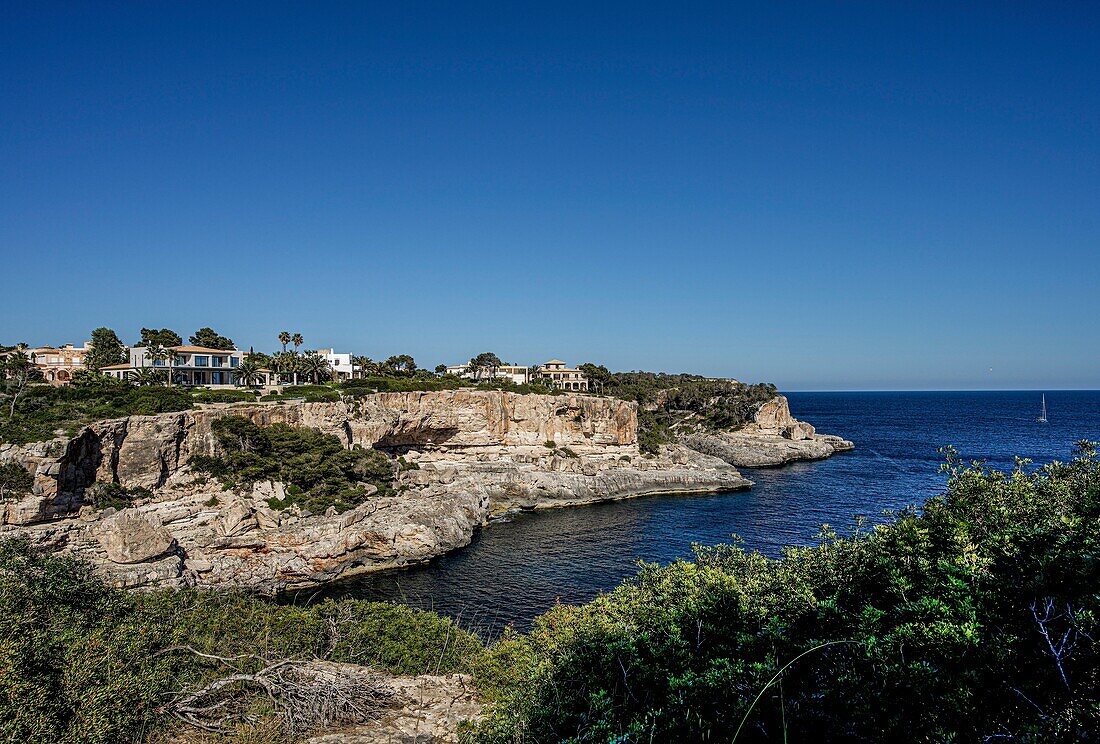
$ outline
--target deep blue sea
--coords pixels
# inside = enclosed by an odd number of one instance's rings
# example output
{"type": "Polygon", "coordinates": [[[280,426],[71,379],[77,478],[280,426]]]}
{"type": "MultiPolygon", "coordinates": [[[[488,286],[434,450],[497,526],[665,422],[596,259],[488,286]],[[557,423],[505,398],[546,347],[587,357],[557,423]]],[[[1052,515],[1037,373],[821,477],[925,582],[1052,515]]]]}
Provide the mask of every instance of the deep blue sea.
{"type": "Polygon", "coordinates": [[[1073,442],[1083,439],[1100,440],[1100,391],[1054,391],[1046,393],[1050,423],[1039,424],[1040,392],[942,392],[788,393],[793,415],[814,424],[820,432],[840,435],[855,442],[856,450],[826,460],[771,469],[745,469],[744,474],[756,483],[751,490],[719,495],[653,497],[525,514],[481,530],[469,547],[414,568],[352,580],[329,589],[325,594],[398,601],[457,617],[464,626],[492,634],[511,622],[521,629],[556,602],[581,603],[613,587],[636,570],[637,560],[665,562],[691,554],[691,544],[728,542],[732,533],[742,537],[747,548],[775,556],[784,545],[810,543],[823,522],[845,530],[856,514],[881,521],[883,512],[922,502],[944,488],[937,449],[950,443],[965,457],[1011,468],[1015,455],[1040,463],[1071,458],[1073,442]]]}

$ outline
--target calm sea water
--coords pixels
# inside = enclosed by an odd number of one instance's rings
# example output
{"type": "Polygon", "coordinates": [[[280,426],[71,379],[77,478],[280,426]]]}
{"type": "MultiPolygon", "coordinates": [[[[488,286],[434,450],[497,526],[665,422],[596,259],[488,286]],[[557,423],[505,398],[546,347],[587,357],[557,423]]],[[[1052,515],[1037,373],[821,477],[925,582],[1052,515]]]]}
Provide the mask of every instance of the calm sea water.
{"type": "Polygon", "coordinates": [[[1055,391],[1046,394],[1050,423],[1036,423],[1041,398],[1038,392],[789,393],[792,412],[821,430],[853,440],[858,449],[823,461],[744,471],[756,484],[751,490],[721,495],[655,497],[524,514],[481,530],[467,548],[414,568],[357,579],[329,588],[325,594],[397,601],[455,616],[463,625],[493,634],[510,622],[522,629],[556,602],[581,603],[613,587],[636,570],[637,560],[664,562],[691,555],[691,544],[728,542],[732,533],[743,537],[746,547],[775,556],[784,545],[810,543],[823,522],[844,529],[856,515],[882,519],[882,512],[920,503],[944,488],[937,448],[951,443],[964,457],[1010,468],[1015,455],[1040,463],[1071,458],[1073,442],[1085,438],[1100,441],[1100,391],[1055,391]]]}

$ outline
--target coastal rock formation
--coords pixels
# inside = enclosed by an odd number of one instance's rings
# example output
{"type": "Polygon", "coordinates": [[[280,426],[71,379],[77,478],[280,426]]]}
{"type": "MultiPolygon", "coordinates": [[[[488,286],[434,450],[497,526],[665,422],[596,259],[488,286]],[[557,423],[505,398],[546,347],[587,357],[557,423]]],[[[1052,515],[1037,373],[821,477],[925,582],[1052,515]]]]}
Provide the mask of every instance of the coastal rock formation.
{"type": "Polygon", "coordinates": [[[176,543],[175,538],[164,529],[159,519],[154,515],[144,513],[136,509],[126,509],[121,512],[102,520],[97,526],[97,536],[99,543],[109,560],[117,564],[128,564],[141,563],[162,556],[174,547],[176,543]]]}
{"type": "Polygon", "coordinates": [[[89,559],[109,582],[118,586],[181,585],[244,587],[271,592],[316,585],[339,577],[423,561],[469,543],[475,530],[493,516],[520,509],[534,509],[653,494],[732,490],[751,486],[728,462],[681,446],[666,446],[656,458],[638,452],[636,407],[623,401],[582,396],[546,396],[463,390],[438,392],[373,394],[338,403],[294,403],[219,405],[178,413],[131,417],[88,425],[71,438],[2,451],[3,456],[36,472],[33,493],[6,508],[0,532],[22,531],[47,548],[64,549],[89,559]],[[282,483],[257,482],[246,492],[225,492],[217,483],[191,473],[187,463],[193,455],[218,453],[211,422],[227,415],[245,416],[261,425],[280,423],[316,428],[339,437],[347,446],[375,447],[404,455],[417,468],[401,472],[393,495],[378,496],[345,513],[310,514],[294,507],[279,512],[267,503],[285,494],[282,483]],[[85,491],[97,482],[152,489],[153,496],[117,514],[84,506],[85,491]]]}
{"type": "Polygon", "coordinates": [[[770,467],[800,460],[810,460],[826,458],[836,453],[853,449],[853,443],[836,436],[817,434],[813,426],[796,419],[791,415],[786,397],[780,395],[763,404],[756,414],[754,422],[736,431],[697,433],[683,437],[683,443],[695,451],[716,457],[736,467],[770,467]]]}

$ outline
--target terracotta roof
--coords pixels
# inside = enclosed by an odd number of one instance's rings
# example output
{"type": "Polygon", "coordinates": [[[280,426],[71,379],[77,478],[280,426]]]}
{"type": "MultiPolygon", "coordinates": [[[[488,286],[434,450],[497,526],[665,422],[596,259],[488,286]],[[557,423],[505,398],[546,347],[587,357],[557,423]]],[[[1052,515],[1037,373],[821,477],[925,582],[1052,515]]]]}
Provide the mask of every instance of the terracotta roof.
{"type": "Polygon", "coordinates": [[[100,370],[110,370],[129,369],[133,369],[132,365],[128,364],[117,364],[115,365],[109,365],[101,367],[100,370]]]}
{"type": "Polygon", "coordinates": [[[176,346],[168,347],[171,351],[187,353],[201,353],[228,354],[239,353],[239,351],[235,349],[230,350],[218,349],[214,349],[205,347],[185,345],[176,346]]]}
{"type": "Polygon", "coordinates": [[[545,362],[545,365],[562,365],[566,364],[564,361],[556,359],[552,359],[552,360],[545,362]]]}

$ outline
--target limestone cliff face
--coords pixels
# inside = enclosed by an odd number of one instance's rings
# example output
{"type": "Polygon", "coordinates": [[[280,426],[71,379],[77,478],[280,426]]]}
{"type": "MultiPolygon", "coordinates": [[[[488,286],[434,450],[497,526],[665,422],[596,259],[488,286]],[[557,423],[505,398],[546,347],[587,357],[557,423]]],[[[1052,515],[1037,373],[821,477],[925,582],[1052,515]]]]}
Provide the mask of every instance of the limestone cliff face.
{"type": "Polygon", "coordinates": [[[160,488],[196,454],[214,455],[217,446],[211,423],[222,416],[244,416],[263,426],[279,423],[315,428],[338,437],[347,446],[462,452],[508,448],[543,447],[548,440],[581,453],[636,446],[637,412],[632,403],[582,396],[518,395],[504,391],[451,391],[372,394],[336,404],[296,402],[210,406],[197,410],[149,416],[135,416],[90,424],[71,439],[0,449],[0,462],[19,461],[36,475],[33,498],[6,505],[1,523],[29,523],[79,509],[82,490],[96,482],[116,482],[125,487],[160,488]]]}
{"type": "Polygon", "coordinates": [[[811,424],[795,419],[790,412],[788,400],[780,395],[764,403],[757,412],[753,422],[734,432],[719,432],[699,433],[684,437],[684,444],[698,452],[713,456],[738,467],[771,467],[794,461],[820,459],[854,448],[853,443],[836,436],[818,434],[811,424]]]}
{"type": "Polygon", "coordinates": [[[110,582],[123,586],[175,585],[240,586],[273,592],[318,584],[343,576],[422,561],[469,543],[476,528],[498,513],[652,494],[732,490],[752,485],[725,461],[678,446],[664,448],[658,457],[642,457],[638,451],[636,406],[622,401],[581,396],[544,396],[465,390],[437,392],[370,394],[339,403],[272,403],[210,406],[194,411],[119,419],[89,425],[70,439],[0,450],[0,459],[18,462],[36,474],[33,494],[5,505],[0,531],[30,533],[43,547],[67,550],[90,559],[110,582]],[[401,473],[395,495],[373,498],[347,513],[314,514],[269,508],[268,499],[281,493],[281,483],[260,483],[250,492],[223,492],[217,483],[192,475],[187,464],[196,454],[217,454],[212,422],[230,414],[244,416],[263,426],[279,423],[316,428],[339,437],[344,443],[400,452],[420,467],[401,473]],[[98,512],[83,504],[84,490],[98,481],[152,489],[154,497],[116,514],[110,509],[98,512]]]}

